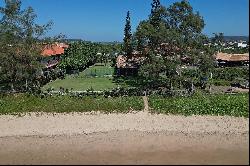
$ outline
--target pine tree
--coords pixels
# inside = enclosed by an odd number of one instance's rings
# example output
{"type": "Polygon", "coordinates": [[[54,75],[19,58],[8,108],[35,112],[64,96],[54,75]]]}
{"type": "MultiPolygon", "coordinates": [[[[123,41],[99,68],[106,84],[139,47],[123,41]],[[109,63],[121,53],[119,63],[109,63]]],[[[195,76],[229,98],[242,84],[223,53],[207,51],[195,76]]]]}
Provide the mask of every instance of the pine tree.
{"type": "Polygon", "coordinates": [[[152,5],[151,3],[152,9],[151,10],[151,14],[153,14],[159,9],[161,5],[160,0],[153,0],[152,5]]]}
{"type": "Polygon", "coordinates": [[[131,58],[132,52],[133,51],[132,44],[132,39],[131,26],[130,17],[130,13],[129,11],[127,12],[126,23],[124,31],[124,38],[123,42],[124,40],[123,50],[125,53],[127,57],[127,58],[131,58]]]}
{"type": "Polygon", "coordinates": [[[161,5],[160,0],[153,0],[152,5],[151,3],[152,8],[151,8],[150,23],[155,27],[153,28],[157,28],[159,26],[161,19],[161,14],[160,10],[162,6],[161,5]]]}

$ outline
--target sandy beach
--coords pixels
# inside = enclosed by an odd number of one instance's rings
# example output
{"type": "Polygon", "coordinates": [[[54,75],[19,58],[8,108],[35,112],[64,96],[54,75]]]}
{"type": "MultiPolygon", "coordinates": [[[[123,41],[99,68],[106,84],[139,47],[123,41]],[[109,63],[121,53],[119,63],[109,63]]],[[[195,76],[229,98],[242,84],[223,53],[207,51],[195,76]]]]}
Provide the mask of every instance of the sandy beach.
{"type": "Polygon", "coordinates": [[[191,116],[187,117],[181,116],[154,115],[144,112],[139,113],[119,114],[81,113],[67,114],[38,114],[34,113],[20,117],[8,115],[0,117],[0,164],[249,164],[249,118],[238,118],[226,116],[191,116]]]}

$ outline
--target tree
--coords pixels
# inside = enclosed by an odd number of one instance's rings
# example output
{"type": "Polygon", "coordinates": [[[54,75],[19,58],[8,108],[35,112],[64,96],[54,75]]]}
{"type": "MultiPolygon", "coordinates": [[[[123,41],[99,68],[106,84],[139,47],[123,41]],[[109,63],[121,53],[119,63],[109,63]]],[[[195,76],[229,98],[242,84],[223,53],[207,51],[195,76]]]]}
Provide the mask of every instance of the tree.
{"type": "MultiPolygon", "coordinates": [[[[187,0],[183,0],[180,2],[176,2],[167,8],[161,6],[159,0],[153,0],[151,13],[148,20],[141,21],[136,31],[137,43],[137,50],[148,50],[143,52],[146,59],[146,61],[142,64],[147,67],[142,67],[143,71],[145,71],[140,73],[149,73],[156,69],[151,65],[153,61],[150,60],[152,56],[152,51],[156,57],[161,57],[159,62],[154,64],[161,65],[156,68],[161,68],[164,72],[169,80],[173,80],[177,76],[181,77],[181,66],[180,68],[182,58],[188,58],[190,64],[205,67],[199,64],[205,59],[209,60],[210,63],[212,59],[211,56],[213,55],[204,45],[205,41],[207,41],[207,37],[201,33],[205,25],[203,18],[199,14],[198,12],[194,12],[192,7],[187,0]],[[163,58],[164,63],[161,62],[163,58]]],[[[158,69],[156,73],[160,74],[158,69]]],[[[210,67],[210,65],[205,66],[210,67]]]]}
{"type": "Polygon", "coordinates": [[[212,39],[212,43],[214,44],[215,48],[216,51],[220,51],[221,53],[222,49],[223,46],[222,45],[224,41],[224,34],[222,33],[214,33],[213,32],[214,36],[212,39]]]}
{"type": "Polygon", "coordinates": [[[149,17],[150,21],[150,24],[152,24],[154,28],[157,28],[159,25],[161,21],[162,13],[163,6],[161,6],[160,0],[153,0],[152,4],[151,5],[152,9],[151,7],[151,13],[149,17]]]}
{"type": "MultiPolygon", "coordinates": [[[[100,50],[100,44],[96,43],[89,42],[85,41],[80,41],[76,42],[70,43],[70,47],[65,51],[64,55],[61,56],[61,61],[59,65],[59,66],[61,69],[70,70],[82,70],[94,64],[97,60],[97,54],[100,50]]],[[[102,58],[101,56],[101,58],[100,61],[102,58]]]]}
{"type": "Polygon", "coordinates": [[[144,47],[150,47],[153,52],[155,48],[158,47],[161,42],[162,34],[163,33],[165,28],[164,19],[163,19],[166,14],[166,8],[162,6],[159,0],[153,0],[152,4],[150,5],[152,6],[151,13],[148,20],[145,20],[140,22],[136,32],[135,35],[137,38],[137,44],[138,42],[137,48],[138,50],[142,51],[146,48],[144,47]]]}
{"type": "Polygon", "coordinates": [[[37,16],[32,8],[28,7],[27,9],[21,10],[21,0],[5,0],[5,7],[0,7],[0,39],[1,37],[0,46],[0,62],[1,60],[0,69],[0,82],[6,84],[11,87],[12,90],[24,90],[23,86],[25,82],[25,91],[30,86],[34,85],[38,74],[41,69],[41,66],[38,60],[42,47],[42,37],[52,24],[51,22],[45,25],[39,25],[35,23],[35,19],[37,16]]]}
{"type": "Polygon", "coordinates": [[[123,38],[124,44],[123,49],[125,53],[129,60],[131,57],[133,49],[132,44],[132,37],[131,28],[130,17],[130,13],[128,10],[127,14],[125,27],[124,32],[124,40],[123,38]]]}

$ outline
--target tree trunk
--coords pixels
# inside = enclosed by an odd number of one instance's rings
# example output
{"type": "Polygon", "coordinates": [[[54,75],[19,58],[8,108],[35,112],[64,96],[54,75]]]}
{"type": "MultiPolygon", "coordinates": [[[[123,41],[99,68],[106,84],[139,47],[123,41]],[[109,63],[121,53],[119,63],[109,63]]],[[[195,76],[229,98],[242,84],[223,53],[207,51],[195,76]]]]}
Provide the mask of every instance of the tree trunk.
{"type": "Polygon", "coordinates": [[[193,93],[195,89],[194,90],[194,85],[192,80],[191,91],[193,93]]]}
{"type": "Polygon", "coordinates": [[[14,92],[15,91],[14,86],[13,82],[12,84],[11,82],[11,91],[14,92]]]}
{"type": "Polygon", "coordinates": [[[28,90],[28,83],[27,78],[25,83],[26,91],[28,90]]]}

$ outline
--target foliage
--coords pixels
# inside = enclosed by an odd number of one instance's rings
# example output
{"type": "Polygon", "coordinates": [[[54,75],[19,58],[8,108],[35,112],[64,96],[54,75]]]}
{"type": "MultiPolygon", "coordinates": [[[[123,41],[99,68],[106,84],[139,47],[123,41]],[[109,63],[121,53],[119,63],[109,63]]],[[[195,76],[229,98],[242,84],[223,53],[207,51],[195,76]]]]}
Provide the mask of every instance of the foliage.
{"type": "Polygon", "coordinates": [[[188,58],[190,65],[194,65],[198,66],[203,75],[207,75],[210,69],[214,68],[213,50],[203,44],[209,39],[201,33],[205,25],[203,18],[198,13],[194,13],[191,5],[185,0],[173,4],[166,8],[160,4],[160,0],[154,0],[152,4],[152,9],[148,20],[141,21],[135,33],[137,44],[137,49],[142,52],[146,59],[141,68],[141,76],[146,76],[147,79],[152,79],[159,78],[159,73],[165,72],[167,78],[172,80],[182,78],[179,71],[181,63],[181,58],[188,58]]]}
{"type": "Polygon", "coordinates": [[[59,65],[60,69],[73,70],[83,70],[99,61],[101,63],[103,62],[107,63],[115,58],[115,54],[121,50],[121,46],[118,44],[108,44],[96,43],[85,41],[79,41],[71,43],[69,47],[61,57],[61,61],[59,65]]]}
{"type": "Polygon", "coordinates": [[[222,44],[225,40],[224,39],[224,34],[222,33],[212,33],[214,34],[214,38],[213,36],[211,40],[213,44],[214,43],[215,44],[216,43],[220,45],[218,46],[222,46],[222,44]]]}
{"type": "Polygon", "coordinates": [[[239,117],[249,117],[249,96],[248,94],[244,94],[228,95],[222,94],[224,95],[198,95],[191,97],[186,97],[164,98],[157,96],[151,96],[149,100],[149,104],[152,109],[154,113],[174,114],[191,115],[216,115],[214,116],[220,115],[222,116],[227,115],[239,117]]]}
{"type": "Polygon", "coordinates": [[[124,44],[123,49],[125,53],[128,58],[131,58],[132,50],[133,52],[132,43],[132,38],[130,18],[130,13],[128,10],[127,14],[125,27],[124,32],[124,40],[123,38],[124,44]]]}
{"type": "Polygon", "coordinates": [[[24,113],[35,112],[42,113],[40,112],[51,113],[60,113],[81,112],[100,111],[104,113],[109,113],[113,112],[126,113],[132,110],[139,111],[143,109],[143,102],[141,98],[137,97],[125,97],[113,98],[95,97],[97,98],[91,97],[82,97],[58,96],[44,97],[42,98],[37,96],[31,95],[26,95],[20,94],[18,95],[10,95],[0,96],[0,114],[19,114],[24,113]]]}
{"type": "Polygon", "coordinates": [[[216,68],[213,73],[213,76],[212,83],[217,86],[229,86],[236,85],[240,86],[245,84],[248,79],[249,82],[249,68],[247,67],[229,67],[225,68],[216,68]]]}
{"type": "Polygon", "coordinates": [[[21,0],[5,0],[5,7],[0,7],[0,39],[1,37],[0,46],[0,62],[1,60],[0,69],[0,82],[5,82],[10,86],[12,90],[26,90],[30,87],[36,86],[36,79],[41,68],[41,66],[37,60],[41,50],[41,42],[42,38],[45,33],[50,27],[51,23],[44,25],[39,25],[35,23],[36,15],[31,7],[21,10],[21,0]],[[23,86],[26,84],[25,88],[23,86]]]}
{"type": "Polygon", "coordinates": [[[65,52],[63,56],[61,56],[61,61],[59,65],[59,67],[63,69],[70,70],[84,69],[93,64],[94,64],[97,58],[98,49],[98,45],[95,43],[89,42],[85,42],[82,41],[78,42],[70,43],[70,45],[69,47],[65,52]]]}
{"type": "Polygon", "coordinates": [[[249,81],[249,68],[247,67],[243,68],[239,67],[228,67],[226,68],[216,68],[213,73],[213,78],[216,79],[221,79],[229,81],[233,81],[238,78],[248,79],[249,81]]]}
{"type": "Polygon", "coordinates": [[[222,49],[221,52],[231,54],[242,54],[249,53],[249,47],[242,48],[237,46],[232,47],[234,48],[228,49],[222,49]]]}
{"type": "Polygon", "coordinates": [[[99,47],[99,51],[98,51],[99,53],[97,57],[97,62],[100,63],[109,63],[115,61],[116,61],[117,54],[119,54],[122,50],[122,44],[113,42],[109,43],[97,43],[99,47]]]}
{"type": "Polygon", "coordinates": [[[218,86],[231,86],[231,81],[224,80],[220,79],[213,79],[212,81],[213,85],[218,86]]]}
{"type": "Polygon", "coordinates": [[[194,84],[197,86],[200,86],[201,84],[201,80],[204,76],[208,78],[210,83],[217,86],[229,86],[233,84],[231,83],[242,83],[242,81],[238,81],[238,79],[247,80],[249,80],[249,68],[245,67],[228,67],[224,68],[215,68],[211,71],[212,75],[212,79],[211,80],[211,75],[203,75],[199,70],[195,69],[182,69],[182,76],[187,79],[192,79],[194,84]]]}
{"type": "Polygon", "coordinates": [[[151,52],[148,56],[148,57],[143,63],[141,67],[140,66],[139,75],[140,75],[150,80],[150,79],[153,80],[159,79],[160,73],[165,71],[164,61],[162,57],[157,56],[155,53],[151,52]]]}

